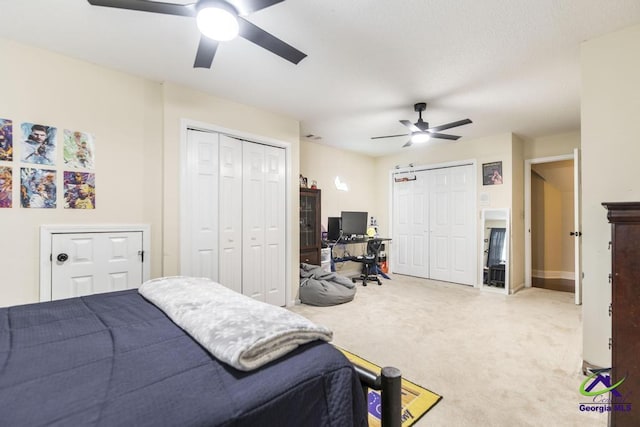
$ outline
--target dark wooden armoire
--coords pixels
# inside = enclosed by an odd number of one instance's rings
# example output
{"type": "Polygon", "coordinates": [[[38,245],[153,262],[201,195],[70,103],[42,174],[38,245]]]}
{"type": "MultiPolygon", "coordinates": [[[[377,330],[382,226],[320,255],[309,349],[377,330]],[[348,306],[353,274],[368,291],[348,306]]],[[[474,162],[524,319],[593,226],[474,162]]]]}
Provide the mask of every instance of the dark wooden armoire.
{"type": "Polygon", "coordinates": [[[611,252],[612,264],[611,275],[612,297],[611,305],[612,329],[611,341],[612,359],[611,383],[614,384],[625,376],[625,381],[619,386],[619,391],[627,405],[614,405],[610,414],[610,426],[621,427],[640,427],[640,202],[602,203],[608,211],[607,216],[612,228],[611,243],[611,252]]]}
{"type": "Polygon", "coordinates": [[[300,262],[315,265],[320,265],[321,261],[321,247],[322,243],[321,228],[321,190],[316,189],[300,188],[300,262]]]}

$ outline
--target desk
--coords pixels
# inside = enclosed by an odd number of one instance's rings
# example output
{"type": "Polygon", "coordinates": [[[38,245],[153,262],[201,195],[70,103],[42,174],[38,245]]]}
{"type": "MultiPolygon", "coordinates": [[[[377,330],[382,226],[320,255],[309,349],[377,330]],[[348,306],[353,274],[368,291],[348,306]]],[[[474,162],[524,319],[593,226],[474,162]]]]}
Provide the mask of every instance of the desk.
{"type": "Polygon", "coordinates": [[[361,264],[361,270],[359,276],[350,277],[354,283],[358,280],[362,280],[362,285],[367,287],[367,281],[375,281],[378,285],[382,284],[378,275],[388,279],[390,278],[381,269],[379,265],[379,254],[383,243],[392,240],[389,238],[373,237],[375,238],[361,238],[340,240],[330,243],[332,261],[335,268],[335,262],[341,262],[352,261],[361,264]],[[346,245],[357,245],[364,244],[366,245],[362,255],[355,255],[347,250],[346,245]],[[348,256],[335,257],[333,253],[334,246],[343,245],[348,256]]]}
{"type": "MultiPolygon", "coordinates": [[[[379,253],[381,244],[393,240],[390,238],[375,237],[373,238],[365,238],[349,239],[347,240],[343,239],[339,239],[335,241],[331,241],[327,242],[331,250],[331,258],[334,263],[338,262],[355,261],[360,258],[357,256],[351,256],[335,257],[333,251],[335,246],[340,245],[369,244],[367,243],[372,242],[376,242],[380,243],[377,250],[375,254],[376,264],[378,264],[379,253]]],[[[364,249],[365,254],[360,256],[366,255],[366,246],[364,249]]]]}

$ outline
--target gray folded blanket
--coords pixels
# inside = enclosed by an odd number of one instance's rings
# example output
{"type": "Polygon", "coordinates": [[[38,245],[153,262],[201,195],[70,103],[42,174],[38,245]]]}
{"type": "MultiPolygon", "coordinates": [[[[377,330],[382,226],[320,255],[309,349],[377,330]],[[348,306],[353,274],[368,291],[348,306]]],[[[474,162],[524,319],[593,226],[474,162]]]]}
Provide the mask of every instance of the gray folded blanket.
{"type": "Polygon", "coordinates": [[[255,369],[288,353],[302,344],[315,340],[331,341],[332,331],[286,309],[261,302],[240,294],[208,279],[178,276],[154,279],[143,283],[138,290],[140,294],[159,308],[175,323],[189,334],[215,357],[239,370],[246,371],[255,369]]]}

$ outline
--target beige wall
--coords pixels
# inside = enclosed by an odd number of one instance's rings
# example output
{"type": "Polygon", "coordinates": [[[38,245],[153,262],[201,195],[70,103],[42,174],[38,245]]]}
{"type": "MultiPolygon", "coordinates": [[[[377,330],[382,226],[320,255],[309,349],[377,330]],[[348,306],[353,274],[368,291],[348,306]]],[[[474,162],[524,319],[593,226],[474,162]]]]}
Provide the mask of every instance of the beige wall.
{"type": "Polygon", "coordinates": [[[160,160],[162,155],[162,102],[159,84],[6,40],[0,38],[0,57],[4,58],[0,71],[3,88],[0,98],[0,117],[14,121],[14,162],[0,162],[4,166],[12,166],[14,182],[13,208],[0,210],[2,256],[0,260],[0,306],[34,302],[39,301],[39,227],[44,224],[92,224],[147,223],[152,224],[152,275],[160,274],[160,232],[162,177],[160,160]],[[20,122],[39,123],[58,127],[56,166],[57,174],[58,197],[56,209],[24,209],[19,206],[19,175],[21,166],[33,166],[20,162],[20,122]],[[96,210],[63,209],[62,190],[62,129],[77,130],[93,134],[95,138],[96,167],[96,210]]]}
{"type": "MultiPolygon", "coordinates": [[[[63,209],[61,199],[57,209],[23,209],[19,207],[18,185],[20,161],[0,162],[1,166],[14,166],[14,208],[0,210],[3,229],[0,238],[4,256],[0,257],[0,306],[34,302],[39,301],[39,227],[44,224],[104,224],[145,223],[151,225],[151,277],[177,274],[179,270],[178,220],[180,171],[180,120],[187,119],[284,142],[290,146],[291,184],[288,190],[291,203],[288,239],[292,254],[298,254],[298,193],[299,123],[295,120],[177,86],[160,84],[31,47],[0,39],[0,57],[12,59],[0,66],[0,81],[5,83],[0,101],[0,117],[14,120],[14,138],[19,138],[19,124],[24,121],[57,126],[60,135],[65,128],[92,133],[96,139],[96,209],[91,211],[63,209]]],[[[289,273],[294,298],[297,293],[298,267],[295,261],[289,273]]],[[[62,183],[61,144],[59,139],[57,162],[59,196],[62,183]]]]}
{"type": "MultiPolygon", "coordinates": [[[[379,218],[379,206],[377,202],[380,192],[375,186],[376,171],[374,158],[361,154],[338,149],[328,146],[303,140],[300,144],[300,173],[307,178],[310,186],[312,181],[316,179],[318,187],[321,191],[321,221],[326,231],[327,225],[327,218],[331,216],[340,216],[342,211],[366,211],[371,216],[379,218]],[[342,182],[348,185],[348,192],[337,190],[334,181],[337,175],[342,182]]],[[[343,275],[349,276],[358,275],[363,265],[353,262],[345,263],[336,263],[336,271],[343,275]]],[[[350,245],[335,249],[334,256],[344,256],[343,250],[348,250],[353,255],[359,255],[366,250],[364,245],[350,245]]]]}
{"type": "Polygon", "coordinates": [[[347,151],[312,142],[302,141],[300,151],[300,173],[307,178],[310,186],[313,179],[317,181],[318,188],[322,190],[322,223],[326,230],[328,216],[340,216],[341,211],[367,211],[369,215],[378,218],[380,214],[377,202],[381,192],[375,187],[376,177],[375,158],[357,153],[347,151]],[[348,192],[337,190],[334,181],[338,175],[343,183],[347,183],[349,190],[348,192]]]}
{"type": "Polygon", "coordinates": [[[601,202],[628,201],[640,201],[640,170],[638,166],[640,147],[638,140],[640,133],[640,61],[640,24],[632,27],[583,43],[581,55],[582,67],[581,133],[582,137],[582,243],[584,276],[583,285],[583,360],[593,364],[606,367],[610,366],[610,352],[607,344],[612,331],[607,309],[611,299],[611,289],[607,279],[611,269],[610,252],[607,248],[610,237],[610,227],[606,218],[606,210],[601,206],[601,202]]]}
{"type": "Polygon", "coordinates": [[[544,250],[545,248],[544,243],[546,234],[545,225],[545,181],[538,175],[532,172],[531,177],[531,242],[532,264],[533,276],[536,276],[536,270],[544,270],[545,261],[544,250]]]}
{"type": "Polygon", "coordinates": [[[580,148],[581,142],[579,131],[574,131],[538,138],[525,140],[524,145],[524,159],[532,159],[571,154],[573,154],[574,148],[580,148]]]}
{"type": "Polygon", "coordinates": [[[541,270],[546,271],[560,271],[561,265],[562,250],[561,235],[562,223],[561,219],[562,203],[561,191],[546,182],[544,188],[544,233],[543,237],[544,253],[543,263],[541,270]]]}

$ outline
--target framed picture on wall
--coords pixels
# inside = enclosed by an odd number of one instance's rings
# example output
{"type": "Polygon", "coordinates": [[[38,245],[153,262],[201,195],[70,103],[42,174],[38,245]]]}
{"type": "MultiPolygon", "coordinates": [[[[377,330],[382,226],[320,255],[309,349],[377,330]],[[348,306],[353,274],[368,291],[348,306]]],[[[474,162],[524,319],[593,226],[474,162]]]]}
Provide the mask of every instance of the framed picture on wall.
{"type": "Polygon", "coordinates": [[[496,185],[503,184],[502,167],[502,161],[497,162],[486,163],[482,165],[483,175],[483,185],[496,185]]]}

